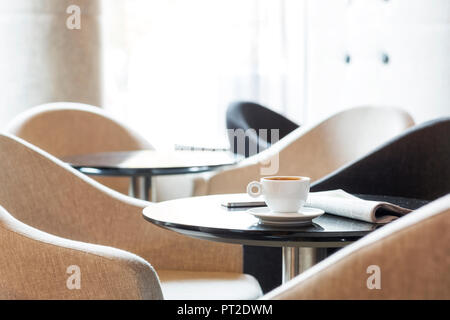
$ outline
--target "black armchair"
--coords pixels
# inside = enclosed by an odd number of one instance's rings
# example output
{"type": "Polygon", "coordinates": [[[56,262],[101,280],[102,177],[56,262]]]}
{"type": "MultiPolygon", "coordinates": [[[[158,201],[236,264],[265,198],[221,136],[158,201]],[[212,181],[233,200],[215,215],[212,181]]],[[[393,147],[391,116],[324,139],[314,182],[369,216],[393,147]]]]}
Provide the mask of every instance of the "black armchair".
{"type": "Polygon", "coordinates": [[[258,153],[266,149],[271,144],[272,138],[270,129],[279,129],[279,139],[281,139],[300,126],[281,115],[267,108],[255,103],[249,102],[234,102],[228,107],[226,115],[226,124],[228,131],[228,135],[233,152],[241,154],[247,157],[251,155],[256,151],[258,153]],[[245,137],[245,149],[238,148],[237,138],[233,131],[240,129],[247,133],[245,137]],[[259,129],[267,129],[267,136],[260,135],[259,129]],[[253,128],[256,131],[246,131],[253,128]]]}
{"type": "Polygon", "coordinates": [[[434,200],[450,192],[450,117],[433,120],[411,128],[404,133],[365,156],[343,167],[314,183],[311,187],[311,191],[321,191],[333,189],[342,189],[351,193],[377,195],[385,195],[430,200],[434,200]]]}

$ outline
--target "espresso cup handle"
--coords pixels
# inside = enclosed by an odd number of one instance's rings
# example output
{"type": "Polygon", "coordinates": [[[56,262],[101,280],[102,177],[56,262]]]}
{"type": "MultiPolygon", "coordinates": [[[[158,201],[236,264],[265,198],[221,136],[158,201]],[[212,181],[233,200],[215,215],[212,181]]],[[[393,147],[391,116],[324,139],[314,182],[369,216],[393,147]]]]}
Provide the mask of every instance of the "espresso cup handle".
{"type": "Polygon", "coordinates": [[[247,192],[250,196],[255,198],[261,195],[262,191],[262,186],[260,182],[256,181],[253,181],[249,183],[247,187],[247,192]],[[255,192],[253,192],[253,188],[257,188],[257,191],[255,192]]]}

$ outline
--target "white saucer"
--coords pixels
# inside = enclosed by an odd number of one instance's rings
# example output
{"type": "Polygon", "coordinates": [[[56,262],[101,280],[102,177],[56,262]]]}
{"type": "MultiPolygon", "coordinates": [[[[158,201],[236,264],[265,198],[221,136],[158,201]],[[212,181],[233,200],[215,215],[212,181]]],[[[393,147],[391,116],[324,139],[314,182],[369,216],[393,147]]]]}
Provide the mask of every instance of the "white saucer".
{"type": "Polygon", "coordinates": [[[310,225],[312,224],[312,220],[302,221],[271,221],[259,219],[259,224],[262,224],[272,226],[305,226],[310,225]]]}
{"type": "Polygon", "coordinates": [[[260,207],[256,208],[252,208],[246,211],[259,219],[261,223],[269,225],[301,225],[310,224],[313,219],[320,216],[324,214],[324,210],[316,208],[306,207],[301,208],[298,212],[288,213],[281,213],[271,212],[268,207],[260,207]]]}

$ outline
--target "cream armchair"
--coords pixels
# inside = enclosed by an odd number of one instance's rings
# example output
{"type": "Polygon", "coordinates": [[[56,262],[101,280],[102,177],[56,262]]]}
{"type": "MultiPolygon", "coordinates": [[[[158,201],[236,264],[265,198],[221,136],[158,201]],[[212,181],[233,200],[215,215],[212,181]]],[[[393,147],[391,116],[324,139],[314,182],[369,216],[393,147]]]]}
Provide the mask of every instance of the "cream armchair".
{"type": "Polygon", "coordinates": [[[118,248],[136,254],[152,264],[160,278],[164,297],[168,299],[176,298],[183,299],[195,298],[202,299],[249,299],[258,297],[261,293],[259,285],[253,277],[242,274],[242,246],[217,243],[193,239],[162,229],[147,222],[142,217],[142,209],[150,203],[130,198],[103,186],[66,165],[54,157],[22,140],[11,135],[0,135],[0,204],[19,221],[38,229],[68,239],[118,248]]]}
{"type": "Polygon", "coordinates": [[[0,207],[0,241],[1,245],[0,260],[0,299],[162,299],[161,287],[155,271],[145,260],[128,252],[108,247],[78,242],[57,237],[33,228],[22,223],[10,215],[4,208],[0,207]],[[74,276],[79,278],[73,282],[74,276]]]}
{"type": "Polygon", "coordinates": [[[317,124],[310,126],[304,126],[294,131],[261,153],[242,161],[238,166],[210,174],[206,174],[196,180],[194,184],[194,194],[198,195],[245,192],[245,188],[250,181],[257,180],[263,175],[302,175],[311,177],[312,181],[319,179],[346,164],[354,160],[375,148],[414,124],[413,120],[409,114],[399,109],[380,107],[357,107],[340,112],[317,124]],[[263,172],[271,160],[275,164],[278,160],[278,169],[270,173],[263,172]]]}
{"type": "MultiPolygon", "coordinates": [[[[34,107],[20,114],[9,123],[5,131],[18,137],[36,146],[58,158],[66,156],[88,153],[153,149],[152,145],[137,133],[112,117],[101,108],[79,103],[67,102],[57,102],[34,107]]],[[[122,177],[110,177],[92,176],[95,180],[121,193],[128,194],[129,179],[122,177]]]]}
{"type": "Polygon", "coordinates": [[[450,194],[447,195],[385,226],[343,249],[303,273],[284,285],[265,295],[262,299],[450,299],[450,232],[450,194]]]}
{"type": "MultiPolygon", "coordinates": [[[[102,108],[75,102],[56,102],[41,105],[29,109],[20,114],[9,123],[5,131],[18,137],[36,146],[58,158],[80,154],[116,151],[151,150],[155,148],[141,135],[124,124],[120,119],[116,119],[102,108]]],[[[152,185],[157,187],[152,193],[159,201],[192,195],[192,175],[171,175],[169,176],[158,176],[153,178],[152,185]]],[[[129,177],[91,176],[91,178],[123,194],[129,194],[129,177]]]]}

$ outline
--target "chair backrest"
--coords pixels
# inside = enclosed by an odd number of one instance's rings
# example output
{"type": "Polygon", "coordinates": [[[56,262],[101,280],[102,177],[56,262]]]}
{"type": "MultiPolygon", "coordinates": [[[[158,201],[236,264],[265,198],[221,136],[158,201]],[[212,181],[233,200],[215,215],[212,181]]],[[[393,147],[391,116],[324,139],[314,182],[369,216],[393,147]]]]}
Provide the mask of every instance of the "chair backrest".
{"type": "Polygon", "coordinates": [[[287,283],[266,295],[262,299],[450,299],[450,278],[448,274],[450,267],[450,232],[450,195],[447,195],[377,230],[358,241],[344,248],[303,273],[287,283]]]}
{"type": "Polygon", "coordinates": [[[0,241],[1,245],[0,258],[0,299],[162,299],[161,288],[155,271],[146,261],[135,255],[125,251],[103,246],[89,244],[60,238],[33,228],[24,224],[11,216],[5,209],[0,206],[0,241]],[[76,277],[77,281],[71,281],[76,277]]]}
{"type": "MultiPolygon", "coordinates": [[[[32,108],[22,113],[12,120],[5,131],[23,139],[59,158],[66,156],[89,153],[149,149],[154,148],[143,138],[121,123],[110,116],[103,110],[97,107],[78,103],[59,102],[42,105],[32,108]]],[[[122,178],[100,177],[94,177],[100,182],[117,191],[124,193],[128,193],[128,181],[122,178]]]]}
{"type": "Polygon", "coordinates": [[[311,191],[319,191],[337,189],[343,189],[351,193],[388,195],[433,200],[450,192],[450,118],[442,118],[427,122],[412,128],[368,154],[321,179],[312,185],[311,191]]]}
{"type": "Polygon", "coordinates": [[[242,272],[242,248],[237,245],[224,244],[194,239],[166,230],[145,221],[142,216],[142,210],[151,203],[129,197],[105,187],[70,167],[51,155],[15,136],[0,134],[0,205],[21,222],[48,233],[69,239],[119,248],[136,254],[148,261],[158,270],[221,271],[242,272]],[[223,256],[232,257],[228,260],[223,262],[223,256]]]}
{"type": "Polygon", "coordinates": [[[267,165],[267,161],[273,160],[272,164],[278,161],[278,168],[268,175],[301,175],[311,177],[312,181],[319,179],[342,166],[362,156],[412,126],[414,122],[409,114],[400,109],[383,107],[356,107],[338,113],[317,124],[300,127],[263,152],[244,161],[237,167],[221,171],[211,176],[207,182],[207,186],[203,187],[201,181],[196,182],[200,187],[196,186],[197,194],[204,193],[210,194],[244,192],[248,182],[259,178],[267,165]]]}
{"type": "Polygon", "coordinates": [[[272,142],[271,129],[278,129],[278,139],[281,139],[300,126],[278,113],[258,104],[250,102],[234,102],[229,105],[226,114],[226,121],[227,133],[234,153],[242,153],[237,144],[238,140],[236,135],[232,134],[231,130],[241,129],[248,132],[245,143],[245,148],[241,149],[246,157],[251,156],[250,151],[260,152],[266,149],[272,142]],[[267,136],[259,135],[261,129],[267,130],[267,136]],[[253,128],[254,132],[246,131],[253,128]],[[249,146],[253,143],[256,146],[249,146]]]}

